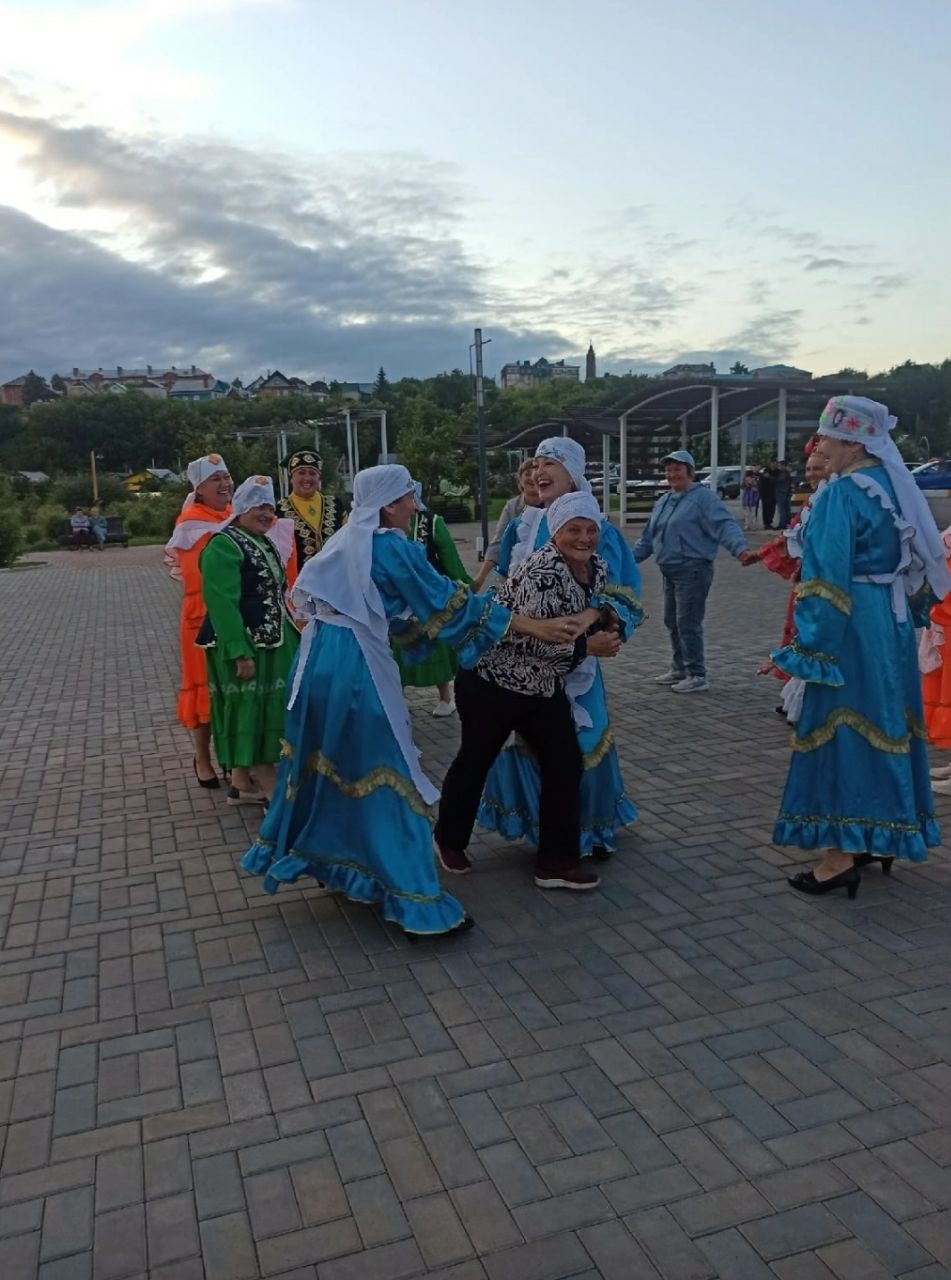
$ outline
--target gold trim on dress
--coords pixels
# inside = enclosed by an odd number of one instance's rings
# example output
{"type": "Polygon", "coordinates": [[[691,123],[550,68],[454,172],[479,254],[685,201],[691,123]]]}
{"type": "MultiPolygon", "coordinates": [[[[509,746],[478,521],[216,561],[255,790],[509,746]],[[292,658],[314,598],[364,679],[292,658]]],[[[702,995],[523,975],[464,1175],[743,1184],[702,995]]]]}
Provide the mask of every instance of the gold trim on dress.
{"type": "Polygon", "coordinates": [[[800,656],[805,658],[838,666],[838,660],[834,655],[820,651],[809,649],[800,645],[797,638],[793,637],[788,646],[793,652],[800,656]]]}
{"type": "Polygon", "coordinates": [[[825,601],[848,617],[852,611],[852,599],[850,595],[840,588],[824,580],[816,578],[811,578],[799,582],[794,588],[794,594],[797,600],[813,597],[817,597],[825,601]]]}
{"type": "Polygon", "coordinates": [[[424,623],[414,619],[406,630],[390,638],[400,647],[409,647],[424,639],[435,639],[456,613],[464,607],[470,594],[469,586],[459,585],[449,598],[443,609],[434,614],[424,623]]]}
{"type": "Polygon", "coordinates": [[[861,826],[869,826],[915,834],[919,833],[924,822],[934,821],[934,815],[919,814],[919,821],[912,823],[904,823],[873,817],[835,817],[827,815],[796,815],[780,811],[778,821],[799,825],[826,824],[836,826],[856,825],[861,826]]]}
{"type": "Polygon", "coordinates": [[[305,763],[304,772],[308,777],[317,774],[332,782],[343,795],[355,799],[364,799],[380,788],[387,787],[393,790],[407,803],[414,813],[432,822],[435,816],[435,806],[426,805],[414,784],[390,766],[379,766],[353,782],[345,782],[338,772],[336,767],[319,749],[309,755],[305,763]]]}
{"type": "MultiPolygon", "coordinates": [[[[443,897],[442,891],[436,895],[417,894],[398,889],[388,884],[369,868],[359,863],[337,858],[323,858],[292,848],[288,855],[300,859],[315,867],[326,866],[330,868],[344,868],[354,871],[377,884],[390,896],[417,903],[436,903],[441,901],[443,897]]],[[[365,903],[366,898],[348,898],[347,900],[365,903]]],[[[337,891],[347,896],[347,889],[337,891]]],[[[440,933],[445,931],[435,931],[440,933]]]]}
{"type": "Polygon", "coordinates": [[[834,709],[824,722],[801,739],[793,737],[791,745],[793,750],[800,753],[808,753],[828,744],[841,726],[850,728],[868,741],[875,749],[889,754],[900,755],[910,754],[911,736],[924,737],[924,732],[920,722],[915,715],[906,709],[906,717],[909,733],[899,738],[889,736],[869,719],[851,708],[842,707],[834,709]]]}

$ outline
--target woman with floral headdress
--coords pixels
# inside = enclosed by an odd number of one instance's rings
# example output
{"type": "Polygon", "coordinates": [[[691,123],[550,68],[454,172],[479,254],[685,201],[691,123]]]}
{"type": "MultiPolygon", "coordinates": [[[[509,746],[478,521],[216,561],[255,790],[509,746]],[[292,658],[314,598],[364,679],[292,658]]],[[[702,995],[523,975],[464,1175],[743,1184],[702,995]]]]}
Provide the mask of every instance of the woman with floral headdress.
{"type": "Polygon", "coordinates": [[[572,643],[582,624],[574,619],[532,619],[519,616],[437,573],[420,545],[405,537],[416,506],[413,478],[404,466],[383,465],[356,474],[350,519],[302,569],[292,597],[308,620],[295,667],[285,725],[285,741],[274,797],[258,839],[241,862],[245,870],[262,876],[267,893],[307,876],[355,901],[379,905],[384,916],[411,936],[451,934],[472,925],[460,903],[442,890],[435,867],[430,811],[439,794],[421,767],[396,664],[388,645],[391,634],[416,659],[425,659],[433,639],[453,644],[462,665],[472,665],[488,647],[504,641],[510,631],[561,644],[572,643]]]}
{"type": "MultiPolygon", "coordinates": [[[[616,831],[637,821],[637,810],[626,793],[618,761],[598,656],[612,656],[615,641],[606,631],[589,637],[586,659],[567,676],[565,684],[579,740],[583,766],[580,793],[581,817],[581,855],[607,860],[616,848],[616,831]]],[[[545,439],[536,448],[534,476],[541,506],[525,508],[504,532],[496,570],[506,578],[522,563],[551,539],[545,511],[560,497],[571,492],[592,493],[585,475],[586,456],[581,445],[566,436],[545,439]]],[[[523,839],[538,845],[541,783],[538,765],[525,744],[517,739],[501,753],[489,773],[478,815],[479,824],[512,840],[523,839]]],[[[617,618],[617,635],[626,641],[645,616],[639,602],[640,574],[630,548],[619,531],[603,518],[597,552],[607,566],[604,594],[611,602],[617,618]]]]}
{"type": "Polygon", "coordinates": [[[830,479],[814,501],[803,539],[802,569],[794,618],[796,637],[771,657],[780,670],[804,681],[804,693],[783,800],[772,838],[778,844],[822,852],[821,863],[788,879],[794,889],[814,895],[845,887],[852,899],[861,883],[858,867],[879,858],[886,872],[895,857],[920,863],[940,840],[929,777],[915,639],[916,614],[923,622],[935,594],[942,599],[951,588],[944,547],[927,504],[890,436],[896,422],[885,406],[862,397],[840,396],[831,398],[820,418],[818,447],[826,461],[830,479]]]}
{"type": "Polygon", "coordinates": [[[285,563],[291,551],[289,532],[282,552],[276,542],[274,489],[270,477],[260,475],[247,478],[233,494],[231,518],[211,537],[200,556],[202,594],[207,613],[195,643],[206,653],[212,731],[217,759],[231,774],[228,803],[267,802],[273,789],[276,764],[280,756],[288,674],[298,643],[298,634],[285,604],[285,563]]]}
{"type": "Polygon", "coordinates": [[[186,472],[193,491],[186,500],[165,550],[165,559],[172,576],[181,582],[184,590],[180,621],[181,680],[176,712],[180,723],[191,732],[194,745],[193,767],[199,786],[216,790],[221,785],[211,756],[210,701],[204,652],[195,643],[205,615],[199,559],[208,541],[231,515],[232,480],[221,454],[212,453],[190,462],[186,472]]]}

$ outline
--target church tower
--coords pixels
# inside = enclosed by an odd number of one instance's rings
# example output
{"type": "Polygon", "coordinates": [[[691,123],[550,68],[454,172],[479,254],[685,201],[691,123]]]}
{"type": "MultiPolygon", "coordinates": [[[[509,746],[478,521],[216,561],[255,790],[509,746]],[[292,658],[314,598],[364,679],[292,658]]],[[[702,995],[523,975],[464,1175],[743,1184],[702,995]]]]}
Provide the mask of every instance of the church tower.
{"type": "Polygon", "coordinates": [[[593,342],[589,342],[589,347],[586,356],[586,381],[595,379],[597,375],[596,370],[596,355],[593,346],[593,342]]]}

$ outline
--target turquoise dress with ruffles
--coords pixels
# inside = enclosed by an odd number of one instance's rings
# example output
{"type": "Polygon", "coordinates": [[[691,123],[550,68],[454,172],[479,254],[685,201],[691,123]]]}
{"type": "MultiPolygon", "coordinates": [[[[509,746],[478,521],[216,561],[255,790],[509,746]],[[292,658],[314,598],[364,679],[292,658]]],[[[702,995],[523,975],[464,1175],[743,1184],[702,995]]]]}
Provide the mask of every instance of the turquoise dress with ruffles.
{"type": "Polygon", "coordinates": [[[773,842],[811,850],[826,848],[924,862],[928,847],[941,843],[931,791],[915,638],[915,601],[896,605],[898,594],[905,595],[901,572],[910,562],[910,528],[895,509],[895,493],[884,467],[874,462],[833,479],[816,498],[803,536],[802,579],[796,589],[795,640],[771,656],[774,663],[788,675],[806,681],[802,709],[793,740],[793,753],[773,842]]]}
{"type": "MultiPolygon", "coordinates": [[[[591,721],[590,727],[577,727],[583,765],[580,793],[581,819],[581,856],[591,856],[595,849],[616,850],[616,830],[634,824],[639,812],[625,790],[608,713],[605,688],[599,661],[595,660],[594,683],[576,699],[591,721]]],[[[487,779],[477,817],[479,825],[510,840],[522,840],[537,845],[541,778],[535,761],[525,744],[518,740],[500,753],[487,779]]],[[[640,604],[641,574],[630,549],[618,529],[604,520],[597,550],[608,568],[603,602],[609,604],[619,618],[621,640],[626,641],[645,616],[640,604]]],[[[496,570],[507,577],[523,515],[510,523],[504,532],[496,570]]],[[[541,515],[531,551],[541,548],[550,538],[546,516],[541,515]]]]}
{"type": "MultiPolygon", "coordinates": [[[[305,661],[296,698],[286,714],[285,737],[273,800],[257,840],[241,861],[243,870],[262,876],[265,890],[274,894],[280,885],[308,876],[355,901],[379,905],[384,917],[411,934],[440,934],[457,926],[466,915],[460,903],[441,888],[434,861],[431,827],[433,815],[413,781],[353,630],[318,622],[305,661]]],[[[371,575],[384,604],[392,635],[411,659],[426,660],[436,639],[452,644],[463,666],[470,666],[506,633],[512,615],[490,599],[440,575],[428,562],[423,547],[393,532],[374,538],[371,575]]],[[[289,680],[294,685],[296,663],[289,680]]]]}

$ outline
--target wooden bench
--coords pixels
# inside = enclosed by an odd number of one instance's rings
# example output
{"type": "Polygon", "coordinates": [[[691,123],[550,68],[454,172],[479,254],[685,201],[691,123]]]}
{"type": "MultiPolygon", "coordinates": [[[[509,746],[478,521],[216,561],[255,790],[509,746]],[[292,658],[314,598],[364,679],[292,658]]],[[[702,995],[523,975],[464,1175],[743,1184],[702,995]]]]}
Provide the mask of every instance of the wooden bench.
{"type": "MultiPolygon", "coordinates": [[[[125,530],[123,516],[106,516],[107,527],[106,536],[104,545],[120,545],[124,547],[128,547],[129,537],[125,530]]],[[[59,545],[73,549],[78,549],[73,539],[72,530],[68,519],[62,522],[58,539],[59,545]]],[[[89,545],[96,548],[99,544],[94,535],[90,529],[91,541],[89,545]]]]}

